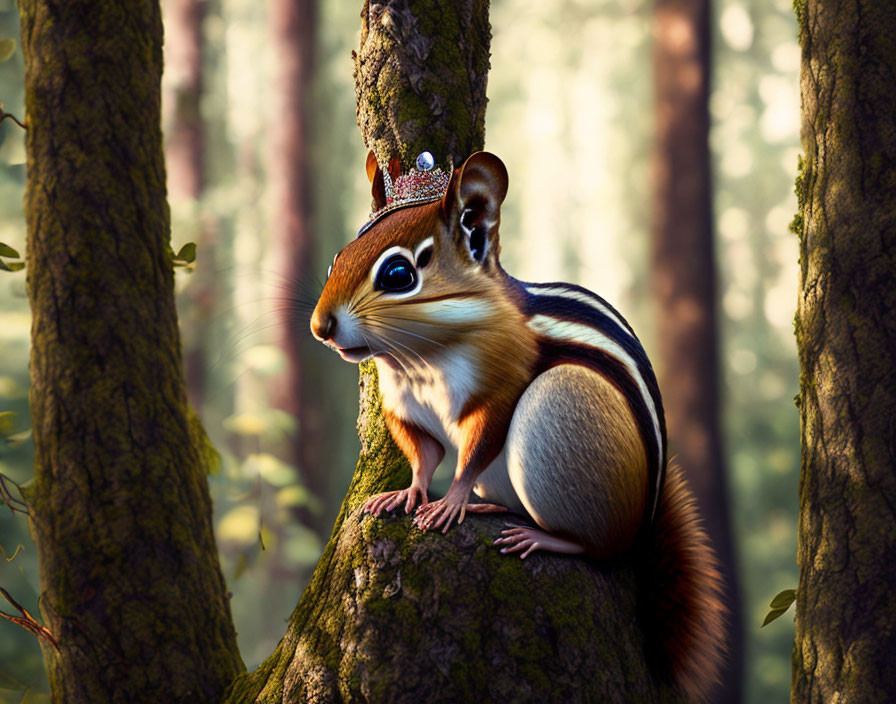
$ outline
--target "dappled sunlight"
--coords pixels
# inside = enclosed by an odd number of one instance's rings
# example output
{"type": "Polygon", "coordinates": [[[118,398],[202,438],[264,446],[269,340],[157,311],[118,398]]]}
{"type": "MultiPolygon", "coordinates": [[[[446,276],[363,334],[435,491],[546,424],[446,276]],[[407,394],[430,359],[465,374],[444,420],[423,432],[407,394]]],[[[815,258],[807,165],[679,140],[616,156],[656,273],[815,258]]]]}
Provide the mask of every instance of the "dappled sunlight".
{"type": "MultiPolygon", "coordinates": [[[[369,212],[370,186],[364,171],[365,148],[355,121],[351,52],[358,47],[359,3],[322,3],[312,117],[314,277],[300,282],[285,280],[269,234],[276,216],[270,181],[272,150],[267,137],[277,117],[272,93],[277,69],[264,2],[221,0],[206,18],[207,72],[201,110],[208,134],[208,184],[199,202],[172,202],[173,247],[198,239],[199,223],[214,229],[216,245],[198,248],[197,258],[215,287],[197,313],[196,280],[181,270],[176,275],[186,351],[202,342],[209,379],[201,416],[223,459],[220,474],[211,478],[217,533],[242,649],[250,666],[273,649],[323,543],[304,522],[309,516],[334,516],[339,502],[327,504],[302,484],[302,468],[282,460],[284,441],[297,426],[293,415],[270,408],[287,364],[279,343],[281,322],[288,314],[307,326],[305,307],[316,298],[334,255],[353,238],[369,212]],[[197,333],[190,322],[201,313],[208,326],[197,333]],[[256,617],[261,604],[270,609],[262,624],[256,617]]],[[[787,694],[793,631],[786,618],[758,631],[770,597],[795,583],[796,500],[799,459],[798,415],[792,401],[798,382],[793,322],[798,286],[797,239],[788,229],[796,207],[793,185],[799,151],[799,51],[790,0],[720,0],[714,11],[710,113],[727,463],[746,599],[748,702],[781,701],[787,694]]],[[[583,285],[609,300],[631,322],[653,357],[657,357],[648,268],[651,211],[649,159],[654,121],[651,63],[651,3],[646,0],[560,1],[492,0],[493,35],[485,145],[508,165],[509,190],[501,215],[502,263],[513,276],[530,281],[567,281],[583,285]]],[[[13,409],[26,429],[30,320],[22,273],[0,272],[0,412],[13,409]]],[[[316,348],[308,359],[335,403],[311,422],[337,429],[339,441],[324,449],[335,494],[343,495],[356,461],[357,370],[316,348]]],[[[7,121],[0,128],[0,240],[24,252],[24,132],[7,121]]],[[[36,556],[24,522],[0,513],[3,549],[27,546],[12,565],[0,560],[0,582],[25,590],[38,588],[36,556]]],[[[11,629],[0,629],[0,673],[22,652],[23,671],[40,679],[39,650],[11,629]]],[[[0,67],[0,99],[8,111],[23,115],[21,52],[0,67]]],[[[0,455],[0,470],[22,482],[30,477],[34,451],[29,441],[0,455]]],[[[659,39],[678,52],[690,54],[695,40],[686,23],[671,23],[659,39]]],[[[16,8],[0,2],[0,37],[17,33],[16,8]]],[[[682,80],[694,90],[701,88],[697,68],[684,66],[682,80]]]]}

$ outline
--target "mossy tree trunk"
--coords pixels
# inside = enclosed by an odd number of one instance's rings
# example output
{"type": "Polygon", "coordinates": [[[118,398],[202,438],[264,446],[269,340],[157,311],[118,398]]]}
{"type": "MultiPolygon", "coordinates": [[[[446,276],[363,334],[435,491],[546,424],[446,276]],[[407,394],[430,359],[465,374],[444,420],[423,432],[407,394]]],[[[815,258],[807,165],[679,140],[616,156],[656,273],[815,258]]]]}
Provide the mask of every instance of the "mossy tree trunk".
{"type": "Polygon", "coordinates": [[[800,238],[800,294],[795,327],[801,366],[800,408],[802,439],[799,542],[800,581],[797,595],[792,702],[896,702],[896,448],[896,144],[896,5],[880,2],[801,0],[795,3],[802,47],[801,94],[804,157],[797,185],[799,212],[793,226],[800,238]]]}
{"type": "Polygon", "coordinates": [[[654,178],[651,277],[659,354],[659,381],[663,391],[670,450],[684,470],[717,555],[725,584],[728,656],[715,700],[734,704],[742,699],[742,629],[737,562],[731,528],[726,473],[722,446],[717,291],[709,139],[710,123],[711,29],[709,0],[657,0],[653,8],[653,59],[656,137],[653,156],[654,178]]]}
{"type": "MultiPolygon", "coordinates": [[[[411,471],[382,421],[375,367],[368,362],[361,367],[361,456],[328,545],[276,651],[254,672],[238,677],[225,698],[229,702],[308,702],[533,701],[676,702],[679,696],[645,663],[645,634],[639,629],[634,568],[626,563],[598,566],[586,560],[539,553],[523,561],[500,554],[491,543],[505,526],[504,517],[470,516],[446,535],[419,532],[404,515],[375,519],[360,512],[370,494],[409,485],[411,471]]],[[[383,164],[398,156],[405,171],[423,149],[431,151],[440,165],[457,164],[483,145],[489,39],[488,2],[394,1],[363,4],[361,47],[354,60],[359,121],[365,140],[383,164]]]]}
{"type": "Polygon", "coordinates": [[[31,508],[31,529],[39,552],[43,618],[60,643],[59,651],[43,646],[54,702],[212,702],[242,668],[213,536],[206,473],[207,457],[202,430],[188,412],[174,299],[160,119],[162,28],[158,0],[109,1],[21,0],[22,36],[26,63],[28,291],[32,309],[31,406],[35,448],[35,480],[26,494],[31,508]]]}

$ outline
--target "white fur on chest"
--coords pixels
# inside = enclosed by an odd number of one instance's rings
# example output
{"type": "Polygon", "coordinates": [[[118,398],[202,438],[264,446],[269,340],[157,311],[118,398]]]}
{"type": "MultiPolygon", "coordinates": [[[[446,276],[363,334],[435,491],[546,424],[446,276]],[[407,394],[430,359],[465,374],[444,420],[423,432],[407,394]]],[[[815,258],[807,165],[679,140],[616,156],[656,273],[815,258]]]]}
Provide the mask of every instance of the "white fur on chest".
{"type": "Polygon", "coordinates": [[[430,360],[425,365],[421,362],[398,369],[377,357],[376,361],[384,406],[401,419],[423,428],[442,443],[457,448],[459,437],[457,422],[461,411],[478,388],[474,351],[464,345],[446,351],[430,360]]]}

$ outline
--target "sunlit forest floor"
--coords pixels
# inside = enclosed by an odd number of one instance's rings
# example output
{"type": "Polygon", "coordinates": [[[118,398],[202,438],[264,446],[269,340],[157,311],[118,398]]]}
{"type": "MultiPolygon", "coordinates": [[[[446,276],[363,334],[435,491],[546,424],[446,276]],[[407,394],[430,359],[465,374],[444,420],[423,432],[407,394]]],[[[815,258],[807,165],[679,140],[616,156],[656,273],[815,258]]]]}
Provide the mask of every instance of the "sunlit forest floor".
{"type": "MultiPolygon", "coordinates": [[[[277,312],[297,296],[312,297],[319,282],[290,282],[278,277],[269,235],[273,213],[269,185],[271,86],[275,70],[265,4],[242,0],[210,0],[204,28],[205,91],[201,107],[206,132],[208,184],[199,202],[172,202],[172,245],[200,240],[198,272],[177,274],[185,350],[200,350],[208,380],[199,411],[223,459],[219,473],[211,477],[217,534],[244,660],[251,669],[272,651],[317,559],[322,539],[297,516],[320,516],[324,525],[334,517],[356,461],[356,369],[321,350],[308,359],[333,400],[324,416],[331,439],[321,453],[328,490],[315,497],[299,483],[300,472],[277,452],[296,420],[272,408],[271,395],[285,363],[275,343],[277,312]],[[214,245],[203,246],[200,231],[214,231],[214,245]],[[195,294],[211,280],[215,285],[205,299],[195,294]]],[[[725,441],[745,605],[747,702],[785,701],[789,687],[793,619],[787,616],[760,630],[771,596],[796,584],[796,534],[799,427],[793,400],[799,384],[792,324],[797,288],[797,240],[787,229],[796,207],[793,186],[799,150],[798,47],[790,0],[719,1],[714,16],[714,75],[712,99],[715,210],[721,310],[725,441]]],[[[649,354],[655,347],[647,274],[651,133],[650,8],[648,0],[544,0],[492,0],[493,35],[486,146],[506,162],[511,185],[502,217],[502,261],[509,272],[527,281],[576,281],[611,301],[636,328],[649,354]]],[[[358,46],[359,4],[340,2],[320,4],[311,153],[313,165],[313,228],[321,280],[333,255],[354,236],[369,207],[363,145],[355,122],[351,51],[358,46]]],[[[10,433],[29,428],[27,395],[30,320],[23,273],[0,273],[0,410],[16,413],[10,433]]],[[[0,240],[24,251],[23,193],[25,178],[24,132],[7,120],[0,127],[0,240]]],[[[36,614],[39,584],[35,550],[23,517],[0,511],[0,584],[36,614]]],[[[21,702],[24,688],[46,691],[40,651],[32,636],[4,621],[0,625],[0,702],[21,702]]],[[[23,59],[20,50],[0,66],[0,99],[7,111],[23,116],[23,59]]],[[[0,444],[0,472],[23,484],[30,478],[34,447],[27,441],[0,444]]],[[[18,37],[17,11],[13,0],[0,0],[0,37],[18,37]]]]}

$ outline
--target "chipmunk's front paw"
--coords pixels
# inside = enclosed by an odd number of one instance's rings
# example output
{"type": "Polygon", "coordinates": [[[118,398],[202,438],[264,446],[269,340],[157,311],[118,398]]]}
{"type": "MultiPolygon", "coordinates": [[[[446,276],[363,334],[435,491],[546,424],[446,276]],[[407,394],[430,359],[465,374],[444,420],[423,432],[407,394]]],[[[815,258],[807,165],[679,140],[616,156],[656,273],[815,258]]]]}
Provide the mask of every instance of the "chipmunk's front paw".
{"type": "Polygon", "coordinates": [[[466,512],[469,490],[458,491],[452,484],[444,498],[432,502],[420,507],[417,511],[414,520],[414,524],[423,531],[442,529],[443,534],[447,532],[456,517],[458,525],[463,522],[466,512]]]}
{"type": "Polygon", "coordinates": [[[425,489],[413,485],[406,489],[381,493],[370,498],[365,504],[363,510],[375,516],[379,516],[382,511],[391,511],[404,503],[405,513],[409,514],[419,502],[422,506],[428,504],[428,499],[425,489]]]}

